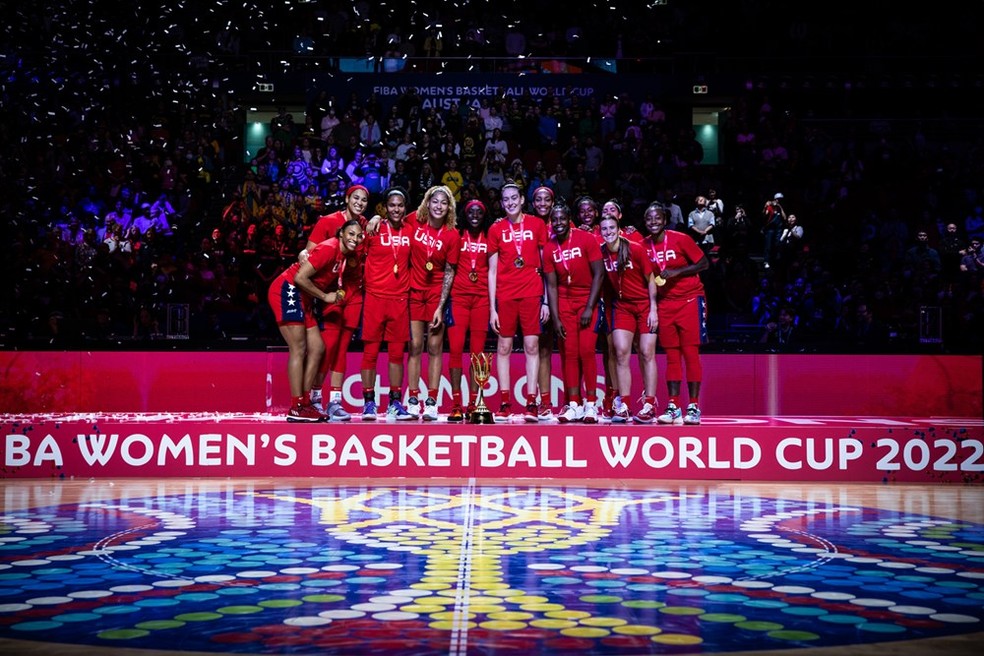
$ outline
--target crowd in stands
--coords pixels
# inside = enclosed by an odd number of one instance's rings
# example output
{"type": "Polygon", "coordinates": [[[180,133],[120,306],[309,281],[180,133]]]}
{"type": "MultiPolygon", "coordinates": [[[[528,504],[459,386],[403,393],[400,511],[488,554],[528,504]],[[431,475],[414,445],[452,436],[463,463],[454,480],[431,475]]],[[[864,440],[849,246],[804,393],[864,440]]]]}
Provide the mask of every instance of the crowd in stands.
{"type": "MultiPolygon", "coordinates": [[[[412,92],[388,104],[324,88],[299,117],[284,109],[271,123],[266,145],[256,153],[244,152],[245,114],[234,100],[188,78],[172,89],[151,74],[134,83],[114,64],[94,74],[83,61],[60,60],[60,77],[6,57],[0,116],[2,207],[7,246],[3,264],[2,338],[5,347],[111,347],[184,336],[197,347],[277,344],[279,337],[264,298],[269,282],[296,257],[317,217],[337,209],[349,184],[358,182],[378,195],[391,184],[407,187],[416,201],[431,184],[448,184],[461,204],[478,197],[495,214],[499,188],[508,180],[531,190],[546,184],[560,197],[621,201],[627,222],[641,228],[641,210],[654,199],[669,205],[679,229],[693,231],[713,261],[704,277],[715,340],[723,348],[774,348],[779,350],[885,351],[924,348],[924,341],[953,352],[980,352],[984,325],[984,185],[981,134],[951,138],[933,122],[903,122],[881,131],[862,121],[826,121],[814,114],[810,99],[754,86],[734,101],[721,132],[721,165],[706,165],[687,111],[626,92],[592,100],[516,97],[460,103],[446,110],[426,109],[412,92]]],[[[422,27],[376,25],[381,33],[423,34],[422,27]]],[[[62,34],[55,17],[41,27],[47,35],[62,34]]],[[[345,29],[360,23],[359,2],[345,29]]],[[[448,39],[444,52],[463,45],[461,39],[448,39]]],[[[243,48],[227,33],[224,48],[243,48]]]]}

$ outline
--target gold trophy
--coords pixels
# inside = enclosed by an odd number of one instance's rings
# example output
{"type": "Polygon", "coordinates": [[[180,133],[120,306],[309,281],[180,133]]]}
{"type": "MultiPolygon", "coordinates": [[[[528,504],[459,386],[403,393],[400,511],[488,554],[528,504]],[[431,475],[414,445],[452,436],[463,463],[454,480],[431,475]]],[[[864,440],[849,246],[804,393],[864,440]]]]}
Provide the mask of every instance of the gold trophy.
{"type": "Polygon", "coordinates": [[[476,407],[470,414],[468,420],[470,424],[494,424],[494,419],[492,413],[484,403],[484,388],[490,377],[492,354],[482,353],[471,353],[471,372],[477,391],[476,407]]]}

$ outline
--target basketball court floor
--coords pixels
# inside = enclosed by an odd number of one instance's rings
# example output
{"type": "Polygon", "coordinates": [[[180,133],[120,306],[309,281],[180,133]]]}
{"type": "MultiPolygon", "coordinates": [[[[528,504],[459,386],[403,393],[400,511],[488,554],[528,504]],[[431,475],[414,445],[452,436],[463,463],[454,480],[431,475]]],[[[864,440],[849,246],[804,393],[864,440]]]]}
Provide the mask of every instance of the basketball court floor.
{"type": "Polygon", "coordinates": [[[240,478],[47,478],[0,480],[0,654],[400,654],[431,655],[567,654],[602,655],[710,653],[721,654],[980,654],[984,642],[984,487],[958,484],[513,479],[240,478]]]}

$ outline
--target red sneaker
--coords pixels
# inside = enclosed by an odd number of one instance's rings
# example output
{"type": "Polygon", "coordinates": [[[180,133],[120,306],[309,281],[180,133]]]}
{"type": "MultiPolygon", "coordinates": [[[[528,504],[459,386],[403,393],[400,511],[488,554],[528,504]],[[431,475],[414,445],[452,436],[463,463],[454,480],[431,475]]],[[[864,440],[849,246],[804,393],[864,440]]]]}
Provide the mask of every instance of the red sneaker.
{"type": "Polygon", "coordinates": [[[461,406],[456,404],[452,408],[450,413],[448,417],[449,422],[464,422],[464,414],[461,406]]]}
{"type": "Polygon", "coordinates": [[[534,423],[539,421],[539,404],[535,401],[531,401],[527,403],[524,415],[524,418],[526,422],[534,423]]]}
{"type": "Polygon", "coordinates": [[[501,423],[508,422],[512,415],[512,404],[509,402],[505,402],[500,405],[500,409],[495,415],[494,419],[496,423],[501,423]]]}
{"type": "Polygon", "coordinates": [[[287,422],[305,422],[309,423],[325,421],[327,418],[312,405],[296,405],[290,408],[286,416],[287,422]]]}
{"type": "Polygon", "coordinates": [[[602,416],[604,419],[611,420],[614,418],[614,413],[613,407],[614,401],[614,396],[610,396],[606,394],[603,400],[602,407],[602,416]]]}

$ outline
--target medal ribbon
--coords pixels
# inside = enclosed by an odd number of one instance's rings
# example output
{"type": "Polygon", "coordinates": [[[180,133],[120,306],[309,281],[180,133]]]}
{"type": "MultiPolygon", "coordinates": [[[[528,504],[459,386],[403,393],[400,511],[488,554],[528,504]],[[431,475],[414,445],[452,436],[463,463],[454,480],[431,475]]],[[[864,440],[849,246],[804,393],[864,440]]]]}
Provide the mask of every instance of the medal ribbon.
{"type": "Polygon", "coordinates": [[[443,223],[435,235],[432,228],[427,224],[427,235],[429,239],[425,244],[427,251],[427,259],[429,262],[435,250],[441,234],[444,228],[443,223]]]}
{"type": "Polygon", "coordinates": [[[517,231],[513,229],[511,222],[510,224],[510,230],[513,241],[516,245],[517,259],[522,259],[522,250],[524,238],[524,218],[521,214],[521,218],[519,224],[518,239],[517,236],[517,231]]]}
{"type": "Polygon", "coordinates": [[[560,242],[558,238],[558,252],[560,256],[561,263],[567,275],[566,282],[569,287],[571,280],[571,272],[568,263],[564,257],[562,245],[561,246],[560,242]]]}
{"type": "MultiPolygon", "coordinates": [[[[390,245],[391,249],[394,259],[394,268],[398,267],[398,261],[397,246],[394,241],[393,236],[393,231],[390,223],[387,220],[387,228],[390,239],[390,245]]],[[[400,232],[397,236],[402,236],[403,227],[401,224],[400,232]]]]}
{"type": "MultiPolygon", "coordinates": [[[[664,231],[663,235],[662,250],[663,259],[660,265],[660,271],[658,275],[661,275],[663,270],[666,268],[666,257],[668,242],[668,237],[664,231]]],[[[651,241],[650,252],[652,261],[658,263],[657,255],[655,247],[655,241],[651,241]]]]}
{"type": "Polygon", "coordinates": [[[466,243],[471,265],[471,271],[474,272],[477,270],[477,247],[473,247],[473,245],[480,244],[482,241],[473,241],[470,237],[470,233],[466,229],[465,233],[466,243]]]}

